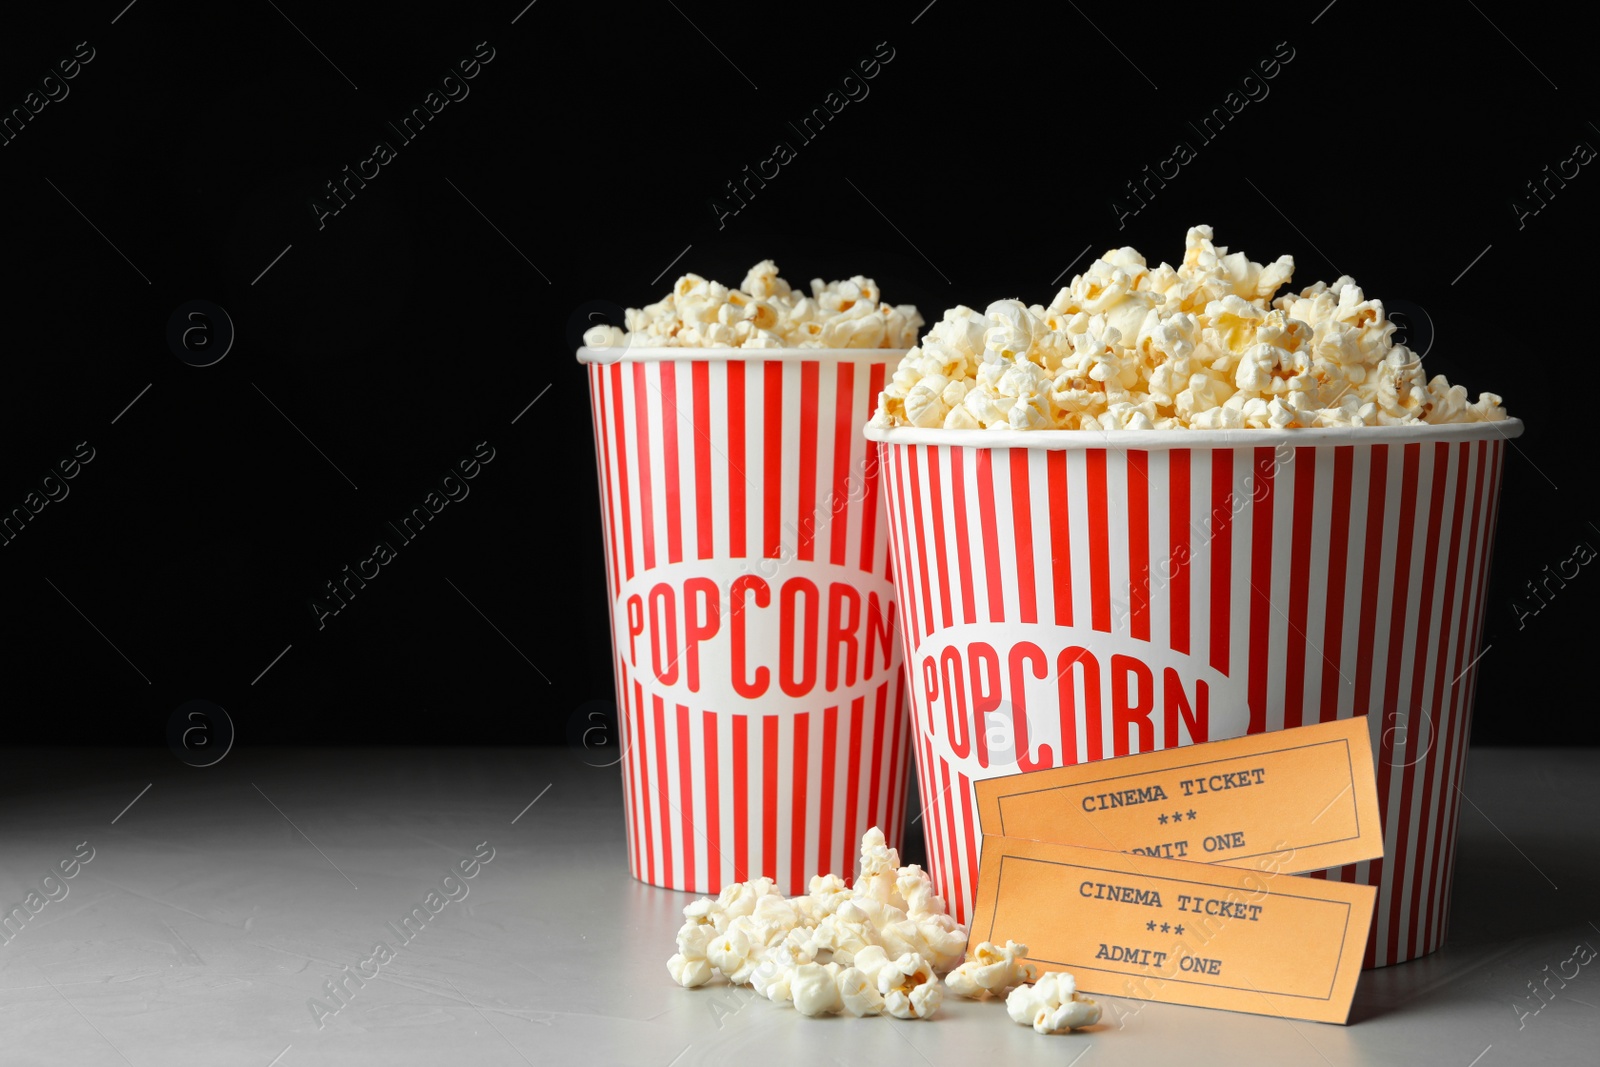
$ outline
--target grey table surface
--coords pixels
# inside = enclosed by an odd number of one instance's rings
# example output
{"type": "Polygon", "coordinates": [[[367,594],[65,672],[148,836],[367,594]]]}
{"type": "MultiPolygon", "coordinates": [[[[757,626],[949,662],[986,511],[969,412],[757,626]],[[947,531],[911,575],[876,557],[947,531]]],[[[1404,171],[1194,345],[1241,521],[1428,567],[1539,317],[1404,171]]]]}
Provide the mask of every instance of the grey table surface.
{"type": "Polygon", "coordinates": [[[1600,945],[1600,750],[1473,750],[1468,761],[1449,944],[1434,956],[1363,974],[1348,1027],[1106,998],[1103,1024],[1073,1035],[1045,1037],[1008,1021],[1000,1003],[950,999],[930,1022],[841,1017],[813,1020],[729,986],[678,989],[664,967],[687,895],[640,885],[626,871],[619,777],[580,749],[239,750],[209,769],[186,767],[164,751],[10,750],[0,757],[0,902],[8,910],[36,890],[37,913],[0,944],[0,1064],[98,1065],[533,1064],[572,1062],[670,1067],[707,1063],[902,1064],[995,1062],[1056,1065],[1289,1063],[1495,1065],[1600,1063],[1600,959],[1534,1001],[1529,984],[1548,980],[1582,943],[1600,945]],[[438,913],[404,945],[392,929],[464,858],[492,852],[458,900],[439,899],[438,913]],[[311,1004],[382,941],[398,948],[377,977],[348,990],[338,1014],[317,1016],[311,1004]],[[93,851],[70,881],[41,882],[62,861],[93,851]]]}

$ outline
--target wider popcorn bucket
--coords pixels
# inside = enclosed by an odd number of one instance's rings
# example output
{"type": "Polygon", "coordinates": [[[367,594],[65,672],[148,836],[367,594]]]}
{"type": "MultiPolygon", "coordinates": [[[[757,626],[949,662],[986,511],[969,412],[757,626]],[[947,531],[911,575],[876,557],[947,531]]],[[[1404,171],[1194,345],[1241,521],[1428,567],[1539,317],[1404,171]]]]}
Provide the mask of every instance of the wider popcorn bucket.
{"type": "Polygon", "coordinates": [[[985,431],[868,427],[866,437],[881,444],[913,707],[912,722],[931,875],[959,919],[970,917],[980,850],[974,780],[1361,715],[1369,717],[1385,831],[1385,857],[1313,875],[1380,888],[1365,966],[1399,963],[1436,950],[1446,934],[1458,807],[1504,450],[1523,425],[1515,419],[1498,423],[1325,430],[985,431]]]}
{"type": "Polygon", "coordinates": [[[618,348],[578,350],[589,375],[607,565],[630,868],[635,878],[655,886],[713,894],[728,883],[768,875],[791,895],[803,894],[813,874],[851,874],[860,835],[875,824],[895,843],[903,833],[910,739],[887,517],[878,487],[878,456],[859,431],[903,350],[618,348]]]}

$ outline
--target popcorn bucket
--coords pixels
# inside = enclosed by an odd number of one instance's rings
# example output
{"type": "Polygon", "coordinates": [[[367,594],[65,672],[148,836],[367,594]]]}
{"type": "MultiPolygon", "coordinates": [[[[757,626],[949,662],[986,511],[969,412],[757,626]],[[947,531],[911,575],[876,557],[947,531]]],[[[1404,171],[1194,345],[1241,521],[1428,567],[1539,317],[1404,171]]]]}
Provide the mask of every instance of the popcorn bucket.
{"type": "Polygon", "coordinates": [[[903,831],[909,744],[896,599],[888,547],[888,521],[878,488],[878,456],[859,431],[902,350],[629,349],[580,349],[591,391],[609,589],[630,870],[642,882],[679,890],[714,894],[728,882],[768,875],[793,896],[817,873],[852,873],[860,834],[875,824],[895,843],[903,831]]]}
{"type": "Polygon", "coordinates": [[[912,719],[932,876],[959,919],[970,916],[979,857],[974,780],[1361,715],[1370,720],[1385,829],[1385,858],[1314,874],[1380,888],[1366,966],[1387,965],[1432,952],[1445,938],[1458,806],[1503,455],[1522,423],[1325,430],[1005,432],[867,428],[881,447],[913,705],[912,719]]]}

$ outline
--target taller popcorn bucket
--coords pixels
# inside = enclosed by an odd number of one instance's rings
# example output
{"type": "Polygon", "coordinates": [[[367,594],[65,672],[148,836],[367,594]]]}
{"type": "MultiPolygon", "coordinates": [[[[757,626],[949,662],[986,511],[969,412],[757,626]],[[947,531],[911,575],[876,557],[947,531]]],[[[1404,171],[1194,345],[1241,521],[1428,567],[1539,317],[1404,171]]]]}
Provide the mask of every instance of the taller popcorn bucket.
{"type": "Polygon", "coordinates": [[[1458,807],[1504,451],[1523,424],[1501,423],[1322,430],[982,431],[868,427],[867,438],[880,443],[903,616],[913,730],[931,875],[959,919],[970,917],[981,846],[974,780],[1364,715],[1369,719],[1385,830],[1385,858],[1313,874],[1380,889],[1365,966],[1395,964],[1434,951],[1446,937],[1458,807]]]}
{"type": "Polygon", "coordinates": [[[605,544],[630,870],[643,883],[680,890],[713,894],[729,883],[767,875],[793,896],[816,874],[850,874],[861,833],[875,824],[895,843],[904,831],[910,738],[886,516],[878,485],[878,455],[859,432],[902,349],[717,349],[629,347],[578,350],[589,377],[605,544]]]}

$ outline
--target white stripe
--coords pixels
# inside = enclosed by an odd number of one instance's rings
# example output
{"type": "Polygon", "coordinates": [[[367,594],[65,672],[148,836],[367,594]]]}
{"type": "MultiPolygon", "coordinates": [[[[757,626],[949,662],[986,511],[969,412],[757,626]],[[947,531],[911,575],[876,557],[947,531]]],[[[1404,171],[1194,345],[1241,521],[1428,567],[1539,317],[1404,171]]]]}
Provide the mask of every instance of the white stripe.
{"type": "Polygon", "coordinates": [[[1232,497],[1227,506],[1233,509],[1232,529],[1229,664],[1228,675],[1238,681],[1239,691],[1247,694],[1252,655],[1269,655],[1269,649],[1252,650],[1250,639],[1250,624],[1252,608],[1252,543],[1257,482],[1254,472],[1254,457],[1249,449],[1235,450],[1232,474],[1232,497]]]}
{"type": "Polygon", "coordinates": [[[1353,448],[1350,489],[1349,534],[1347,541],[1340,665],[1339,719],[1351,718],[1366,711],[1355,706],[1356,678],[1366,653],[1359,645],[1366,532],[1371,504],[1370,479],[1371,446],[1353,448]]]}
{"type": "Polygon", "coordinates": [[[1195,449],[1190,452],[1190,498],[1188,534],[1189,542],[1190,654],[1200,663],[1210,665],[1210,620],[1212,561],[1213,550],[1211,488],[1212,482],[1211,451],[1195,449]]]}
{"type": "MultiPolygon", "coordinates": [[[[1153,452],[1148,453],[1147,515],[1149,528],[1147,569],[1145,573],[1147,614],[1150,644],[1158,649],[1171,648],[1172,587],[1172,546],[1170,526],[1171,504],[1171,451],[1153,452]]],[[[1164,747],[1163,728],[1159,712],[1161,702],[1158,696],[1151,721],[1156,724],[1157,747],[1164,747]]],[[[1158,694],[1160,690],[1159,676],[1156,682],[1158,694]]]]}
{"type": "MultiPolygon", "coordinates": [[[[1270,600],[1262,609],[1267,615],[1269,649],[1251,648],[1251,655],[1266,653],[1266,674],[1264,700],[1266,730],[1284,729],[1284,695],[1287,679],[1287,664],[1292,603],[1291,589],[1294,540],[1294,500],[1299,473],[1293,459],[1278,465],[1275,453],[1271,473],[1273,481],[1271,551],[1269,564],[1270,586],[1261,590],[1270,600]]],[[[1261,473],[1252,449],[1251,458],[1252,470],[1259,480],[1261,473]]],[[[1307,645],[1306,654],[1314,655],[1307,645]]]]}
{"type": "MultiPolygon", "coordinates": [[[[1388,778],[1388,807],[1385,813],[1385,855],[1375,917],[1377,965],[1391,964],[1387,948],[1387,935],[1394,902],[1396,851],[1400,832],[1399,817],[1402,790],[1403,754],[1393,746],[1393,733],[1398,721],[1390,716],[1405,709],[1409,694],[1405,684],[1409,669],[1406,632],[1391,635],[1394,598],[1400,594],[1395,581],[1400,545],[1400,520],[1405,500],[1404,485],[1405,446],[1399,444],[1389,450],[1389,479],[1386,485],[1385,533],[1377,631],[1371,655],[1374,668],[1373,710],[1379,717],[1379,746],[1375,751],[1381,776],[1385,741],[1388,737],[1391,765],[1388,778]],[[1390,641],[1401,642],[1395,710],[1388,711],[1386,701],[1390,641]],[[1380,666],[1385,674],[1382,685],[1377,680],[1380,666]]],[[[1415,528],[1425,524],[1426,502],[1418,500],[1413,519],[1412,554],[1406,581],[1414,583],[1421,569],[1415,528]],[[1422,522],[1418,524],[1415,514],[1422,514],[1422,522]]],[[[1417,596],[1408,583],[1407,620],[1415,609],[1417,596]]],[[[1419,463],[1418,493],[1423,480],[1419,463]]]]}
{"type": "Polygon", "coordinates": [[[1307,610],[1305,622],[1305,663],[1302,692],[1304,725],[1321,721],[1323,709],[1321,699],[1324,671],[1334,671],[1328,660],[1329,643],[1326,631],[1333,496],[1335,450],[1326,448],[1315,450],[1315,481],[1309,531],[1309,572],[1307,588],[1307,610]]]}

